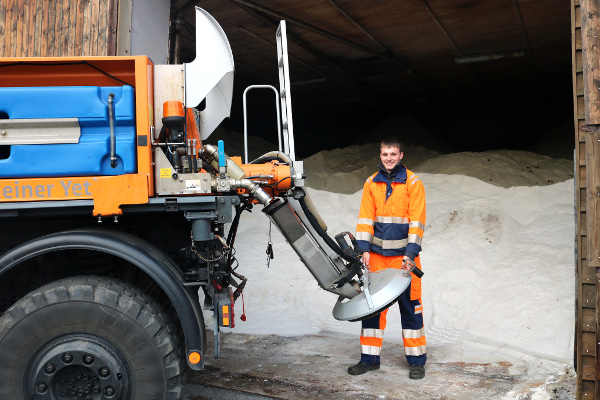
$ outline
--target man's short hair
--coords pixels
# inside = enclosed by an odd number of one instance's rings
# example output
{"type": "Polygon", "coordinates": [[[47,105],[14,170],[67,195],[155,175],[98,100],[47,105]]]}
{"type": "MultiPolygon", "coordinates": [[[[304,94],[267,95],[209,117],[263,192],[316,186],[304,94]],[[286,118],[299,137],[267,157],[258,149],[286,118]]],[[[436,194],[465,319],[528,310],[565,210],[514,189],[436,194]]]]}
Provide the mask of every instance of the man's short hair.
{"type": "Polygon", "coordinates": [[[402,152],[401,142],[400,141],[397,137],[392,136],[384,139],[382,141],[380,145],[380,149],[384,147],[398,147],[400,152],[402,152]]]}

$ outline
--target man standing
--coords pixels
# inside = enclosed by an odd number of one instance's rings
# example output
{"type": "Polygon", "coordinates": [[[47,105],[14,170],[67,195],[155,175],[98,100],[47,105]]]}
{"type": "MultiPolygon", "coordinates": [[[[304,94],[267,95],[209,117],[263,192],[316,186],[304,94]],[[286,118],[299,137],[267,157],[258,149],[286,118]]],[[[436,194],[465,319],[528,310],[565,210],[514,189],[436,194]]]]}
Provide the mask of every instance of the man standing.
{"type": "MultiPolygon", "coordinates": [[[[419,255],[426,219],[424,187],[419,177],[407,169],[402,163],[403,154],[400,141],[393,137],[382,141],[380,148],[380,158],[379,171],[368,178],[364,185],[356,236],[359,245],[363,253],[363,262],[373,273],[387,268],[410,269],[411,263],[421,268],[419,255]]],[[[410,369],[409,378],[414,379],[422,379],[425,375],[426,351],[421,298],[421,279],[412,274],[412,283],[398,302],[400,310],[405,353],[410,369]]],[[[387,309],[377,315],[363,320],[360,340],[361,346],[361,359],[359,363],[347,369],[351,375],[358,375],[380,368],[380,358],[387,313],[387,309]]]]}

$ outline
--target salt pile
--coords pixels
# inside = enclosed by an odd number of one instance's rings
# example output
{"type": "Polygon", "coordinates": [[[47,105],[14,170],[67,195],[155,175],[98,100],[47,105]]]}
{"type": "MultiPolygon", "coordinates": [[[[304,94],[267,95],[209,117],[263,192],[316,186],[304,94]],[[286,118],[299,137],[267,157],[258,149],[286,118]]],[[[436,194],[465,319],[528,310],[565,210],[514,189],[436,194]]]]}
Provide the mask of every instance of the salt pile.
{"type": "MultiPolygon", "coordinates": [[[[425,307],[425,324],[430,351],[446,361],[539,361],[552,368],[572,360],[574,315],[573,230],[573,183],[569,181],[543,187],[529,187],[501,188],[470,177],[432,174],[420,174],[427,192],[428,220],[423,244],[422,261],[425,274],[423,285],[423,300],[425,307]]],[[[238,271],[249,279],[245,292],[245,309],[249,321],[237,324],[234,332],[243,333],[293,335],[316,334],[324,331],[359,334],[361,324],[337,321],[330,315],[337,296],[319,289],[316,282],[278,231],[273,228],[272,239],[276,256],[267,269],[265,252],[269,229],[269,220],[257,210],[243,216],[237,237],[236,256],[244,266],[238,271]]],[[[312,198],[329,227],[330,236],[346,230],[353,230],[356,224],[361,192],[350,195],[311,190],[312,198]]],[[[386,340],[401,341],[401,327],[399,317],[391,312],[386,331],[386,340]]]]}
{"type": "Polygon", "coordinates": [[[517,186],[544,186],[564,181],[573,178],[573,162],[565,159],[555,159],[547,156],[525,151],[503,150],[497,150],[477,153],[471,152],[463,152],[444,155],[426,161],[415,167],[415,171],[422,173],[433,173],[453,175],[462,175],[474,177],[487,183],[506,188],[517,186]]]}
{"type": "MultiPolygon", "coordinates": [[[[507,188],[513,186],[542,186],[565,181],[573,178],[573,163],[570,159],[556,158],[528,151],[498,150],[482,152],[468,152],[448,153],[452,147],[431,133],[427,129],[411,118],[401,115],[387,120],[376,126],[357,142],[365,142],[361,145],[355,145],[339,149],[321,151],[303,160],[307,177],[306,183],[308,187],[331,192],[351,194],[361,190],[366,178],[376,171],[376,166],[379,162],[379,143],[384,138],[396,134],[403,143],[404,163],[413,172],[471,176],[493,185],[507,188]]],[[[549,154],[566,154],[570,152],[565,142],[570,143],[572,137],[567,126],[561,126],[562,130],[553,131],[548,136],[552,145],[550,149],[539,142],[535,147],[549,154]],[[562,151],[557,150],[553,146],[562,146],[562,151]]]]}

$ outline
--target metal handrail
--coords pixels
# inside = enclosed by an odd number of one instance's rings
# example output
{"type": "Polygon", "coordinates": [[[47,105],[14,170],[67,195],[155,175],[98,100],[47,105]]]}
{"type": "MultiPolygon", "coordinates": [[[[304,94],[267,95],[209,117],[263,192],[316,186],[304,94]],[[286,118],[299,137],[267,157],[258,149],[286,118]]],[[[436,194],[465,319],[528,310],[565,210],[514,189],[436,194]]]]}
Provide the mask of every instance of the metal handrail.
{"type": "Polygon", "coordinates": [[[244,157],[245,155],[244,163],[247,164],[248,162],[248,154],[247,131],[247,114],[246,103],[247,105],[246,97],[247,93],[250,89],[263,88],[269,88],[273,90],[275,94],[275,100],[277,112],[278,143],[278,148],[281,153],[282,149],[282,145],[281,142],[282,138],[281,125],[281,121],[279,99],[279,94],[276,88],[270,85],[249,85],[245,90],[243,96],[243,102],[244,124],[244,157]]]}

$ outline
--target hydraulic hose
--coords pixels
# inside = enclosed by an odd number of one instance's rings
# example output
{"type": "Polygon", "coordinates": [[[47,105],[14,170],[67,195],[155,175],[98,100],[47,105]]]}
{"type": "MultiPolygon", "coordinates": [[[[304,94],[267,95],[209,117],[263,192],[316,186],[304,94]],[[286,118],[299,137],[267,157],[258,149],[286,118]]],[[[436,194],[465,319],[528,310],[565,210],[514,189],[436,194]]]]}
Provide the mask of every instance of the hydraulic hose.
{"type": "Polygon", "coordinates": [[[297,199],[299,202],[303,211],[310,223],[313,228],[332,250],[333,250],[342,258],[350,263],[354,263],[359,262],[359,259],[351,256],[343,252],[334,240],[330,238],[327,234],[322,228],[315,217],[310,210],[304,198],[304,194],[301,197],[297,199]]]}
{"type": "Polygon", "coordinates": [[[235,272],[232,266],[233,249],[238,228],[241,214],[244,210],[251,210],[252,204],[247,201],[242,195],[238,195],[241,204],[237,207],[235,216],[231,225],[229,233],[227,240],[227,244],[231,251],[229,252],[228,257],[228,264],[230,273],[242,281],[237,287],[233,295],[235,301],[243,291],[244,288],[247,281],[247,278],[235,272]]]}
{"type": "Polygon", "coordinates": [[[303,197],[304,201],[306,202],[307,206],[311,213],[315,218],[321,227],[323,231],[327,232],[328,228],[325,222],[319,214],[314,205],[311,198],[308,193],[309,192],[303,191],[306,193],[303,197]]]}
{"type": "Polygon", "coordinates": [[[277,160],[281,161],[285,163],[292,163],[292,161],[289,157],[289,156],[284,153],[277,151],[272,151],[267,153],[266,153],[254,160],[249,163],[250,164],[255,164],[267,162],[273,160],[277,160]]]}

